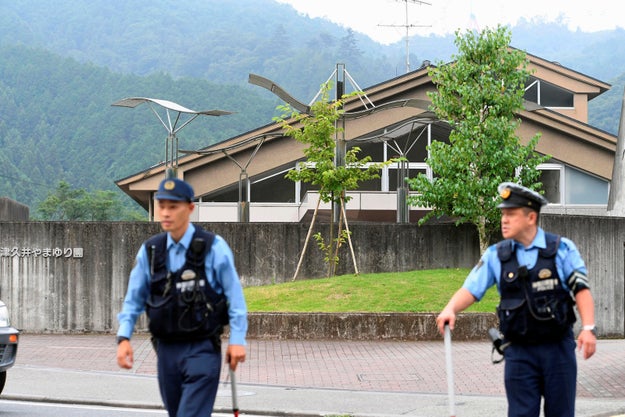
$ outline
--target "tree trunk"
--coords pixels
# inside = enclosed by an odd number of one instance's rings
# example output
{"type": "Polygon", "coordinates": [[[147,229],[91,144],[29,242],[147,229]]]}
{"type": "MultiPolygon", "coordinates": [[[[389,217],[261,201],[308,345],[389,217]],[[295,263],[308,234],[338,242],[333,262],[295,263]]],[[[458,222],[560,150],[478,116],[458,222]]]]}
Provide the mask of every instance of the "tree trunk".
{"type": "Polygon", "coordinates": [[[486,250],[490,244],[490,240],[487,231],[486,222],[486,218],[481,218],[476,226],[477,226],[478,235],[479,237],[480,253],[483,254],[486,250]]]}
{"type": "Polygon", "coordinates": [[[351,234],[349,229],[348,222],[345,210],[345,202],[343,197],[341,200],[341,208],[343,217],[345,224],[345,229],[347,232],[347,236],[350,250],[352,259],[353,261],[354,271],[356,275],[359,275],[359,271],[358,269],[352,242],[351,238],[351,234]]]}
{"type": "Polygon", "coordinates": [[[333,276],[334,271],[333,262],[330,257],[333,252],[334,244],[334,229],[335,223],[334,219],[335,215],[334,192],[332,192],[330,221],[329,236],[328,246],[326,255],[328,258],[328,266],[327,277],[333,276]]]}

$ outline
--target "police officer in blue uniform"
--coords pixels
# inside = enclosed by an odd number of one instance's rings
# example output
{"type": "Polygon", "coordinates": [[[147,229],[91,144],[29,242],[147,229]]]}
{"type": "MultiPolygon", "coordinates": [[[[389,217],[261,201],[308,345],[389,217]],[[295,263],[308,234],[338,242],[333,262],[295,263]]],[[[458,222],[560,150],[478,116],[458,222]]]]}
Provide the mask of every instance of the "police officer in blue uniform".
{"type": "Polygon", "coordinates": [[[149,321],[149,326],[157,351],[158,382],[162,399],[170,417],[209,417],[212,412],[219,382],[222,358],[220,337],[226,323],[230,326],[229,342],[225,357],[226,364],[234,371],[239,362],[245,362],[246,353],[247,310],[241,284],[235,268],[232,251],[223,238],[193,225],[189,220],[194,208],[194,191],[188,183],[178,179],[166,179],[160,183],[156,196],[159,220],[164,232],[147,240],[141,247],[130,275],[127,293],[121,311],[118,315],[119,327],[117,334],[117,361],[120,368],[130,369],[133,365],[133,351],[130,341],[137,318],[146,310],[149,321]]]}
{"type": "Polygon", "coordinates": [[[521,185],[507,182],[498,187],[501,203],[501,229],[504,240],[486,250],[463,284],[436,319],[439,330],[443,335],[446,322],[453,331],[457,314],[481,299],[491,286],[496,285],[501,297],[497,310],[500,327],[506,347],[504,351],[505,364],[504,379],[508,404],[508,417],[539,417],[541,398],[544,398],[544,417],[574,417],[577,368],[573,323],[576,319],[573,308],[576,307],[583,325],[577,339],[577,346],[585,360],[595,354],[596,340],[594,317],[594,302],[590,291],[586,267],[574,243],[569,239],[545,232],[538,224],[540,208],[548,202],[543,196],[521,185]]]}

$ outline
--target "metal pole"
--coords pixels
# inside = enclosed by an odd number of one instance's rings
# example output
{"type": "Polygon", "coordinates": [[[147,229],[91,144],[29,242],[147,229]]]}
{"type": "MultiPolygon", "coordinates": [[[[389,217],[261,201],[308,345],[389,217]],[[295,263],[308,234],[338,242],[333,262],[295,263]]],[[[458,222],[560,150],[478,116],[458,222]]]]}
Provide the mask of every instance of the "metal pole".
{"type": "Polygon", "coordinates": [[[239,181],[239,187],[238,210],[238,218],[239,222],[245,223],[249,223],[249,207],[250,199],[249,180],[247,172],[243,169],[240,174],[239,181]]]}
{"type": "Polygon", "coordinates": [[[403,159],[398,162],[397,187],[397,223],[409,223],[410,219],[408,200],[408,187],[406,181],[406,177],[408,177],[408,161],[403,159]]]}
{"type": "MultiPolygon", "coordinates": [[[[342,117],[334,123],[338,124],[336,128],[340,128],[341,132],[337,132],[335,144],[335,166],[341,166],[345,165],[346,144],[345,139],[345,121],[344,117],[342,117]]],[[[345,92],[345,64],[337,64],[336,73],[336,99],[337,101],[341,100],[345,92]]],[[[334,214],[333,221],[338,222],[340,217],[341,209],[341,204],[335,201],[333,204],[333,212],[334,214]]]]}
{"type": "Polygon", "coordinates": [[[446,356],[446,367],[448,388],[449,404],[450,416],[455,417],[454,383],[453,370],[452,358],[451,339],[451,334],[449,324],[445,324],[445,329],[444,340],[446,356]]]}
{"type": "Polygon", "coordinates": [[[406,17],[405,23],[406,33],[405,37],[406,49],[406,73],[410,73],[410,69],[409,48],[409,28],[410,28],[408,16],[408,1],[406,0],[405,3],[405,19],[406,17]]]}
{"type": "Polygon", "coordinates": [[[237,394],[237,389],[236,385],[235,372],[230,368],[229,367],[229,371],[231,382],[232,404],[232,405],[234,417],[238,417],[239,415],[238,399],[237,394]]]}

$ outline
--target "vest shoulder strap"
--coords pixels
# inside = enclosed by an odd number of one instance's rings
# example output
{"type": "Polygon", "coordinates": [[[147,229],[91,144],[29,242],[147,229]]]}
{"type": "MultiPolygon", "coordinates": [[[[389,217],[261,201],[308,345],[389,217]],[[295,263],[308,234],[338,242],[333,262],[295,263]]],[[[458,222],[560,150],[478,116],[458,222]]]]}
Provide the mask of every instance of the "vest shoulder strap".
{"type": "Polygon", "coordinates": [[[206,231],[197,226],[189,248],[186,254],[187,261],[199,265],[203,264],[206,255],[210,252],[215,236],[214,232],[206,231]]]}
{"type": "Polygon", "coordinates": [[[164,255],[166,251],[167,235],[166,231],[150,237],[145,243],[146,248],[148,257],[148,261],[153,273],[154,271],[155,261],[159,260],[163,260],[163,264],[165,259],[164,255]]]}
{"type": "Polygon", "coordinates": [[[496,246],[497,254],[499,259],[502,263],[509,261],[512,255],[513,251],[513,246],[514,242],[510,239],[499,241],[496,246]]]}
{"type": "MultiPolygon", "coordinates": [[[[187,252],[187,259],[191,258],[191,259],[204,261],[203,260],[210,251],[215,237],[215,233],[207,231],[195,225],[195,230],[189,250],[187,252]]],[[[149,238],[145,243],[148,256],[149,265],[153,265],[154,262],[165,262],[165,258],[167,239],[167,232],[163,232],[149,238]]]]}
{"type": "Polygon", "coordinates": [[[546,244],[546,248],[540,250],[540,256],[546,258],[550,258],[555,256],[559,247],[561,237],[558,235],[546,232],[545,235],[546,244]]]}

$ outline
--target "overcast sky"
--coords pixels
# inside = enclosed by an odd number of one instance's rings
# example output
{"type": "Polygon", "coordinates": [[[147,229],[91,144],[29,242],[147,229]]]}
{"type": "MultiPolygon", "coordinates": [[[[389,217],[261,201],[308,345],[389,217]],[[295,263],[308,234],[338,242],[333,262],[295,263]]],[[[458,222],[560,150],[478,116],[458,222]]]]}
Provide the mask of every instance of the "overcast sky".
{"type": "Polygon", "coordinates": [[[329,20],[370,36],[373,40],[386,44],[400,41],[406,36],[407,26],[409,35],[452,34],[458,29],[494,27],[499,23],[506,25],[513,25],[521,18],[550,21],[559,20],[573,30],[591,31],[608,30],[618,27],[625,27],[625,21],[620,10],[620,0],[527,0],[521,1],[499,0],[426,0],[423,5],[414,0],[277,0],[278,2],[291,4],[298,12],[314,17],[323,17],[329,20]]]}

